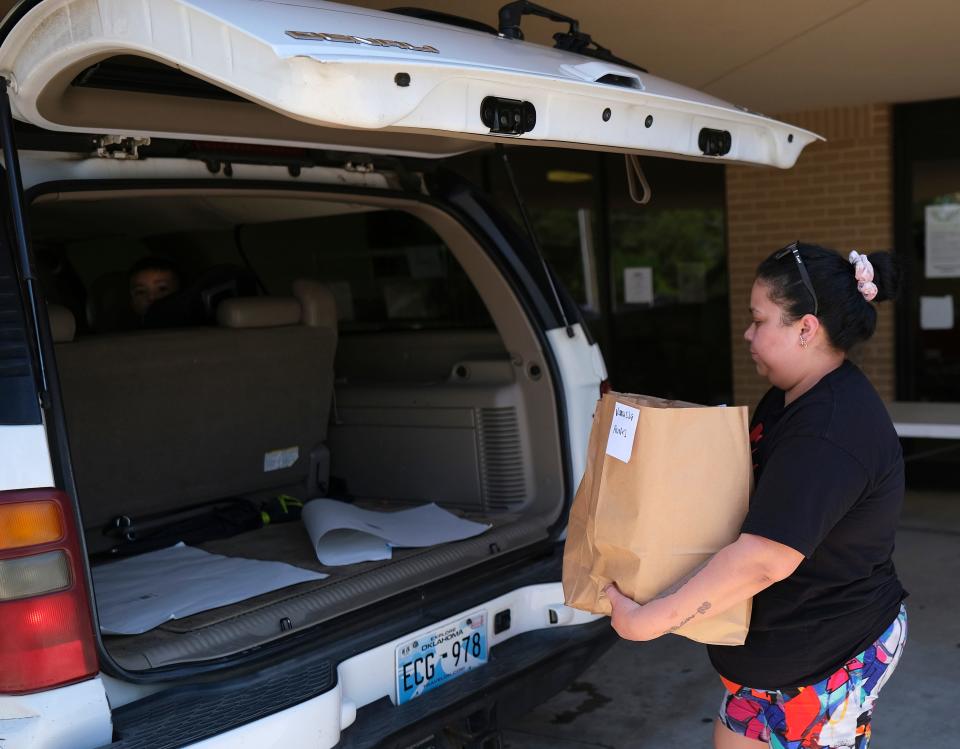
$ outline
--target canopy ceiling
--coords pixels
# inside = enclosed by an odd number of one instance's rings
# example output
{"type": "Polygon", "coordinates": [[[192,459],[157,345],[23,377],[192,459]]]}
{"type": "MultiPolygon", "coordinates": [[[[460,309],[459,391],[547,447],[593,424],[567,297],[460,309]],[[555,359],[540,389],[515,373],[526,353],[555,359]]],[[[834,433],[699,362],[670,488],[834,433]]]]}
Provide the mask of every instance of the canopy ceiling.
{"type": "MultiPolygon", "coordinates": [[[[955,0],[840,0],[684,0],[629,2],[622,0],[541,0],[540,4],[580,20],[581,29],[615,53],[661,76],[768,114],[872,103],[891,103],[960,96],[960,3],[955,0]]],[[[349,0],[351,4],[383,9],[404,5],[416,5],[473,18],[497,26],[497,10],[505,0],[349,0]]],[[[522,23],[527,40],[552,45],[551,34],[562,27],[542,19],[527,16],[522,23]]]]}

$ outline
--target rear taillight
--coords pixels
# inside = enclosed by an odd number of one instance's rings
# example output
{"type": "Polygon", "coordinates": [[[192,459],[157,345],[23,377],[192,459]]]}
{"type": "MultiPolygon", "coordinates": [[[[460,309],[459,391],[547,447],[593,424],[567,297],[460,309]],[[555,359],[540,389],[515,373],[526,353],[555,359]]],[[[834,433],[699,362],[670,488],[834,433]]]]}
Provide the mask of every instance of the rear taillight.
{"type": "Polygon", "coordinates": [[[67,495],[55,489],[0,491],[0,694],[33,692],[87,679],[97,672],[97,663],[89,595],[78,536],[67,495]]]}

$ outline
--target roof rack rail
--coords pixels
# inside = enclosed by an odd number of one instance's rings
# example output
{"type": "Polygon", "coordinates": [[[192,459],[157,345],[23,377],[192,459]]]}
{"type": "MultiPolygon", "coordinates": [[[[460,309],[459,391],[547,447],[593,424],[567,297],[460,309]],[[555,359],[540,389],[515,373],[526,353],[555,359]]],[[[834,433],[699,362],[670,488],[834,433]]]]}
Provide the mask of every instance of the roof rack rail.
{"type": "Polygon", "coordinates": [[[554,33],[555,48],[625,66],[644,72],[648,72],[645,68],[616,56],[608,49],[593,41],[590,35],[580,31],[578,20],[526,0],[516,0],[502,6],[499,11],[499,34],[507,38],[523,40],[524,36],[521,27],[521,20],[524,15],[534,15],[543,17],[555,22],[569,24],[569,31],[554,33]]]}

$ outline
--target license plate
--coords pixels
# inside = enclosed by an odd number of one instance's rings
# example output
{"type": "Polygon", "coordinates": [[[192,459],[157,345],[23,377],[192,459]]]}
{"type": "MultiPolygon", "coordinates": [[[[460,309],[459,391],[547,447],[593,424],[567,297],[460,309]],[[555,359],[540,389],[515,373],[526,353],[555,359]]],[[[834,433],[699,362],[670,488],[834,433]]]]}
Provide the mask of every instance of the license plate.
{"type": "Polygon", "coordinates": [[[488,658],[487,627],[487,612],[480,611],[400,644],[396,649],[397,705],[401,705],[487,662],[488,658]]]}

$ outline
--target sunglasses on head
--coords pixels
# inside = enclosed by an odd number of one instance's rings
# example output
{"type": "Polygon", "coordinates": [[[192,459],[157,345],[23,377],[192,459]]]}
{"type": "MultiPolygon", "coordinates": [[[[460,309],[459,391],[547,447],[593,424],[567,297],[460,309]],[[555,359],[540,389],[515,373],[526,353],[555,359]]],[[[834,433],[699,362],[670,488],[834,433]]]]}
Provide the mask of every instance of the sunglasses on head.
{"type": "Polygon", "coordinates": [[[818,315],[819,306],[817,297],[809,275],[802,260],[799,250],[799,240],[796,240],[778,251],[774,256],[774,260],[779,260],[791,253],[796,261],[801,276],[801,280],[813,299],[814,305],[814,316],[818,315]]]}

